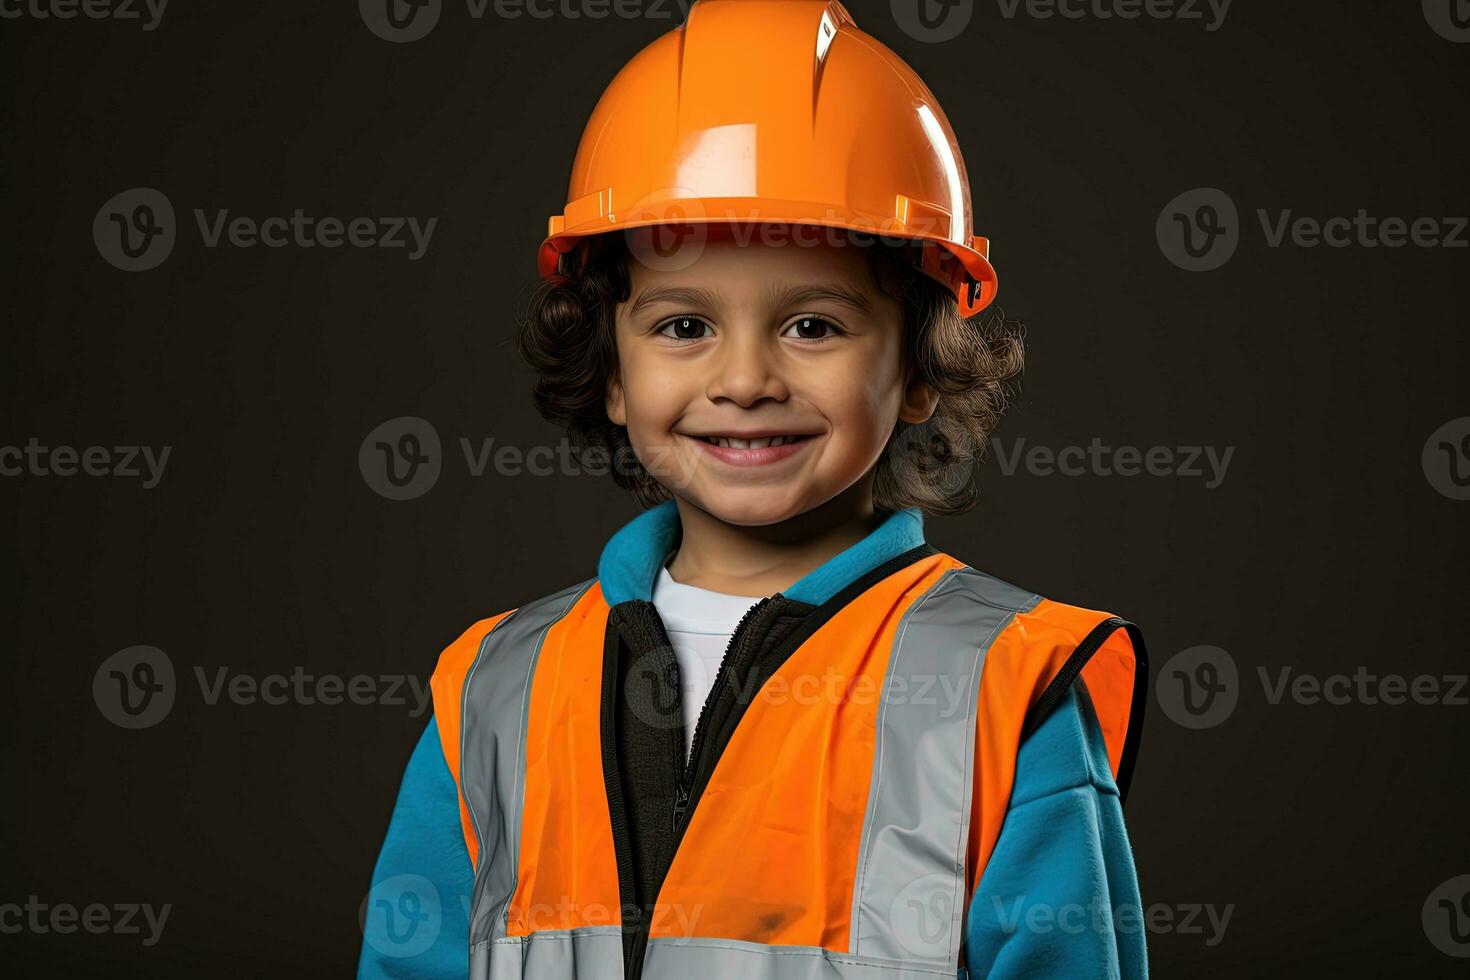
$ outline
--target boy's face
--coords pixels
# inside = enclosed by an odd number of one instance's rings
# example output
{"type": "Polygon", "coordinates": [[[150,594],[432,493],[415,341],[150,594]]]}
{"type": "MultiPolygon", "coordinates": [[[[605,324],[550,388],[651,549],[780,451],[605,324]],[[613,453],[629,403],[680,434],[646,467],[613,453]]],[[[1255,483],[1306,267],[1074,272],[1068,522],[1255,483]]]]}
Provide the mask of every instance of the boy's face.
{"type": "Polygon", "coordinates": [[[749,526],[773,524],[800,515],[828,501],[864,477],[878,460],[898,419],[918,423],[931,416],[939,396],[925,383],[908,381],[902,363],[902,307],[873,284],[866,249],[846,244],[740,244],[727,240],[709,240],[694,261],[677,270],[657,269],[630,257],[631,297],[616,309],[616,342],[621,375],[608,386],[607,411],[612,422],[625,426],[638,459],[663,486],[726,523],[749,526]]]}

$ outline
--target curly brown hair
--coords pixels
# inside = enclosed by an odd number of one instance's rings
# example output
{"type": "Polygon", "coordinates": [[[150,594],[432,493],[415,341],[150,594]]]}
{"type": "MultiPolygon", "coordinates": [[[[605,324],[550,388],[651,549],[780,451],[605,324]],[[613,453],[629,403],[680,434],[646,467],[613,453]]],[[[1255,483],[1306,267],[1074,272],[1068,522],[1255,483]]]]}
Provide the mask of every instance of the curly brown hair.
{"type": "MultiPolygon", "coordinates": [[[[876,287],[899,302],[903,311],[905,362],[941,395],[931,419],[915,424],[898,421],[876,466],[873,506],[882,513],[915,506],[930,515],[961,514],[975,506],[974,466],[984,458],[988,439],[1007,405],[1024,362],[1023,325],[994,306],[971,318],[961,318],[953,292],[918,268],[919,243],[876,239],[861,243],[867,245],[870,271],[876,287]]],[[[615,329],[615,307],[630,298],[629,250],[623,233],[594,235],[561,262],[563,270],[535,284],[519,326],[518,346],[522,358],[538,373],[532,397],[542,417],[565,428],[574,448],[609,454],[612,476],[619,486],[633,491],[645,508],[670,498],[670,492],[639,463],[624,427],[611,422],[604,407],[608,384],[618,369],[615,329]]]]}

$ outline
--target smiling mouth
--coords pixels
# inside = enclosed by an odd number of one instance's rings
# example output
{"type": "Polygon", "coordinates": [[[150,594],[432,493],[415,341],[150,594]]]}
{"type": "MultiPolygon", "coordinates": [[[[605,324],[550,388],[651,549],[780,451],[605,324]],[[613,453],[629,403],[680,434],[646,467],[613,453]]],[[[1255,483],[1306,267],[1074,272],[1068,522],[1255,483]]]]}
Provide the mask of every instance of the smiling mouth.
{"type": "Polygon", "coordinates": [[[723,436],[693,436],[699,440],[722,448],[733,449],[757,449],[772,448],[797,442],[812,438],[810,434],[790,434],[746,439],[723,436]]]}

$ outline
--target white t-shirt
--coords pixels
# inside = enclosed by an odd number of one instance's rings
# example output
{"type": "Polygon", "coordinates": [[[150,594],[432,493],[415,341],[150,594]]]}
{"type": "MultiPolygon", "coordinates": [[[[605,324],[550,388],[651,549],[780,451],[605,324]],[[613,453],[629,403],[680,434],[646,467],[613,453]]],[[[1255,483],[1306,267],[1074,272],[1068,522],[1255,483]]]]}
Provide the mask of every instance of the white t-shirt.
{"type": "Polygon", "coordinates": [[[682,710],[686,737],[686,762],[692,747],[695,727],[718,671],[732,635],[745,613],[763,597],[739,596],[716,592],[679,583],[661,566],[651,599],[664,624],[679,666],[681,681],[682,710]]]}

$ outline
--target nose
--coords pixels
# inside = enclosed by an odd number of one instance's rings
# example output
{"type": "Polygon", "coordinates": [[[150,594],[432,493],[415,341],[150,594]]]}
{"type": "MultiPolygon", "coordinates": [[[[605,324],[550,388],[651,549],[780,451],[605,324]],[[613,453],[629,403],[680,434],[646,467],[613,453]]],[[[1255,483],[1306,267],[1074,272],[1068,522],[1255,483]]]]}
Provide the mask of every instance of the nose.
{"type": "Polygon", "coordinates": [[[766,338],[762,329],[737,329],[727,331],[726,339],[710,362],[710,373],[706,387],[706,395],[712,402],[728,401],[743,407],[751,407],[764,400],[783,402],[790,396],[781,374],[780,356],[775,343],[766,338]]]}

